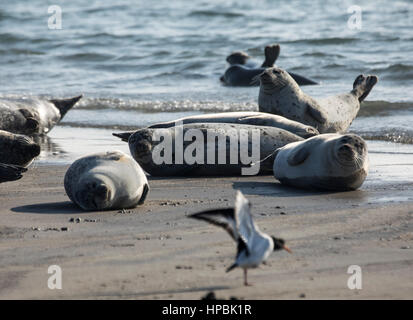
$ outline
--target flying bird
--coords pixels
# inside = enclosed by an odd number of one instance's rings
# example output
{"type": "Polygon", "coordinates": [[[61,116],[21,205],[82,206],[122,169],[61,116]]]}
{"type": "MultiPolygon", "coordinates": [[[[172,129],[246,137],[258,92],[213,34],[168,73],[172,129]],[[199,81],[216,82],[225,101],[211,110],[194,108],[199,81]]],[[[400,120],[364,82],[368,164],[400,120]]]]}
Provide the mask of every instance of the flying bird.
{"type": "Polygon", "coordinates": [[[225,271],[229,272],[238,266],[244,270],[244,285],[248,287],[247,274],[247,270],[251,268],[256,268],[267,259],[272,251],[283,249],[290,253],[293,253],[285,244],[283,239],[273,237],[261,232],[252,219],[250,202],[246,199],[240,191],[238,191],[236,197],[234,208],[226,208],[210,210],[197,213],[188,216],[188,217],[206,221],[214,225],[219,226],[225,229],[237,244],[237,252],[235,262],[225,271]]]}

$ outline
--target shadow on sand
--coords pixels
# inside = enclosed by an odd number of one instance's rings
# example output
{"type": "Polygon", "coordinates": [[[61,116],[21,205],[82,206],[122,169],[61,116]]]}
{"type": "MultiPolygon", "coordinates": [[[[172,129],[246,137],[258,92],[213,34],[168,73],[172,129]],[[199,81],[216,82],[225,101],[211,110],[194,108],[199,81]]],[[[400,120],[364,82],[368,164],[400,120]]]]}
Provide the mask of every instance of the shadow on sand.
{"type": "Polygon", "coordinates": [[[70,201],[65,201],[63,202],[44,203],[38,204],[28,205],[16,207],[12,208],[11,211],[16,212],[26,213],[47,214],[73,214],[86,213],[70,201]]]}
{"type": "MultiPolygon", "coordinates": [[[[330,191],[308,190],[295,188],[283,185],[276,181],[272,182],[254,181],[238,181],[233,183],[234,190],[235,189],[241,190],[244,194],[249,195],[271,196],[284,197],[302,197],[322,195],[338,195],[344,192],[342,191],[330,191]]],[[[353,195],[358,191],[349,191],[353,195]]],[[[346,193],[350,193],[347,190],[346,193]]]]}
{"type": "Polygon", "coordinates": [[[152,291],[133,293],[121,293],[117,292],[99,293],[93,294],[100,297],[140,297],[158,295],[176,294],[183,293],[189,293],[193,292],[194,293],[199,292],[200,294],[199,299],[203,298],[202,297],[202,293],[206,293],[212,291],[226,290],[232,288],[228,286],[213,286],[209,287],[199,287],[179,289],[152,291]]]}

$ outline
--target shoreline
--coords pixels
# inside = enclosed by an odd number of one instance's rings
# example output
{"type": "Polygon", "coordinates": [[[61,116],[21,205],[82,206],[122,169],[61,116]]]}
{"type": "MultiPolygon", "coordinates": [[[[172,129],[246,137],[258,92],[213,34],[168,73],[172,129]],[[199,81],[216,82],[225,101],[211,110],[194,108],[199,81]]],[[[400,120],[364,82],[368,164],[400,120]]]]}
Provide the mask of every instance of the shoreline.
{"type": "Polygon", "coordinates": [[[144,204],[133,209],[99,212],[83,212],[70,202],[64,192],[63,179],[68,165],[42,165],[31,167],[21,180],[0,185],[0,299],[199,299],[214,290],[218,298],[261,299],[301,299],[303,293],[307,299],[360,299],[413,298],[413,277],[411,270],[413,263],[413,198],[410,184],[393,184],[384,188],[368,182],[358,191],[331,193],[302,191],[282,186],[270,176],[211,178],[148,178],[151,189],[144,204]],[[249,272],[252,287],[242,286],[242,271],[237,269],[227,274],[224,269],[232,263],[236,248],[229,236],[219,228],[186,218],[187,215],[204,209],[233,206],[236,189],[240,189],[252,203],[252,212],[257,224],[262,230],[285,239],[293,254],[275,252],[264,266],[249,272]],[[351,290],[347,288],[347,267],[359,264],[363,272],[363,290],[351,290]],[[50,290],[47,286],[47,268],[55,263],[62,268],[63,290],[50,290]],[[79,217],[81,222],[69,222],[79,217]],[[392,199],[388,192],[397,197],[392,199]]]}

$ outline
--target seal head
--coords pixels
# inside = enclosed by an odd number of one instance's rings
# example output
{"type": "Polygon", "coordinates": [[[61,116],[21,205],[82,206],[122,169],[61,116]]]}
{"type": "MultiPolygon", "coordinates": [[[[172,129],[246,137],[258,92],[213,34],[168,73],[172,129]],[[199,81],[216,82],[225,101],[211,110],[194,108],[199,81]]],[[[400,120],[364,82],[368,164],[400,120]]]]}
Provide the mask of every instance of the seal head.
{"type": "Polygon", "coordinates": [[[33,160],[36,157],[40,154],[40,145],[36,143],[29,137],[24,135],[16,134],[0,130],[0,163],[16,165],[25,167],[29,165],[33,160]]]}

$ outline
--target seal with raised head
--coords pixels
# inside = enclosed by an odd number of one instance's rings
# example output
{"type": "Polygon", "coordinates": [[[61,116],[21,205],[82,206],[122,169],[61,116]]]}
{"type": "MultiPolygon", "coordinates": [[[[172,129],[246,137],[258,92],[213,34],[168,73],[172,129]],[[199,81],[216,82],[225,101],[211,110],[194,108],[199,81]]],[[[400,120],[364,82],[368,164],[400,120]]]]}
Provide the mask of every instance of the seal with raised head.
{"type": "MultiPolygon", "coordinates": [[[[265,46],[265,60],[260,66],[251,61],[251,57],[247,54],[243,52],[235,52],[229,55],[226,60],[230,65],[223,75],[220,79],[224,84],[231,86],[255,86],[259,84],[259,81],[255,78],[267,68],[273,67],[280,53],[280,46],[277,44],[265,46]]],[[[301,75],[300,75],[290,72],[291,75],[299,85],[313,85],[318,83],[301,75]]]]}
{"type": "Polygon", "coordinates": [[[276,149],[292,142],[304,140],[302,138],[290,132],[279,128],[228,123],[193,123],[167,128],[146,128],[138,130],[132,134],[129,132],[113,134],[129,144],[129,148],[132,155],[145,171],[154,176],[218,176],[222,175],[231,176],[265,174],[272,174],[273,159],[267,158],[276,149]],[[260,165],[253,168],[249,165],[259,161],[260,165]],[[260,162],[265,157],[265,161],[260,162]]]}
{"type": "Polygon", "coordinates": [[[157,123],[149,126],[149,128],[168,128],[174,126],[179,123],[181,124],[198,123],[231,123],[273,127],[283,129],[293,133],[301,137],[306,138],[319,134],[317,130],[314,128],[286,118],[281,116],[260,112],[255,112],[250,111],[246,112],[229,112],[205,114],[185,117],[172,121],[157,123]]]}
{"type": "Polygon", "coordinates": [[[365,179],[368,173],[369,164],[367,146],[364,140],[360,137],[354,134],[322,134],[303,141],[292,143],[276,150],[273,169],[275,178],[283,184],[300,188],[311,189],[317,189],[341,191],[355,190],[361,186],[365,179]]]}
{"type": "Polygon", "coordinates": [[[47,134],[80,99],[82,95],[76,97],[67,99],[54,99],[50,100],[42,98],[33,97],[9,98],[4,97],[0,98],[0,130],[5,130],[11,132],[31,135],[34,134],[47,134]]]}
{"type": "Polygon", "coordinates": [[[315,127],[321,133],[342,133],[346,132],[360,109],[360,104],[367,96],[371,90],[378,81],[378,77],[373,75],[364,76],[360,75],[356,78],[353,84],[353,90],[347,93],[340,94],[322,99],[315,99],[303,92],[291,76],[284,70],[277,68],[267,68],[260,76],[260,88],[258,101],[259,107],[259,111],[280,115],[298,122],[315,127]]]}
{"type": "Polygon", "coordinates": [[[16,165],[25,167],[29,165],[33,160],[36,157],[40,154],[40,145],[34,142],[33,139],[27,136],[19,134],[14,134],[6,131],[0,130],[0,163],[16,165]]]}
{"type": "Polygon", "coordinates": [[[68,197],[76,204],[84,210],[104,210],[130,208],[134,207],[139,204],[143,203],[149,191],[149,185],[145,174],[140,166],[128,155],[120,151],[113,151],[109,152],[97,153],[76,160],[69,168],[65,174],[64,185],[68,197]]]}
{"type": "Polygon", "coordinates": [[[0,183],[18,180],[22,178],[22,173],[26,172],[27,170],[26,168],[19,166],[8,164],[0,163],[0,183]]]}

